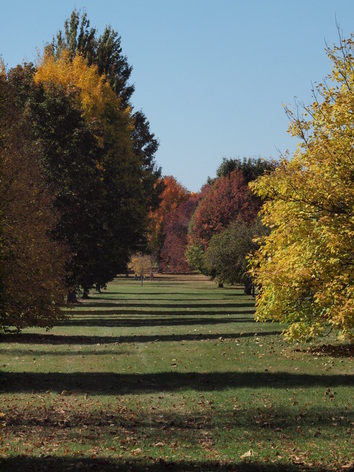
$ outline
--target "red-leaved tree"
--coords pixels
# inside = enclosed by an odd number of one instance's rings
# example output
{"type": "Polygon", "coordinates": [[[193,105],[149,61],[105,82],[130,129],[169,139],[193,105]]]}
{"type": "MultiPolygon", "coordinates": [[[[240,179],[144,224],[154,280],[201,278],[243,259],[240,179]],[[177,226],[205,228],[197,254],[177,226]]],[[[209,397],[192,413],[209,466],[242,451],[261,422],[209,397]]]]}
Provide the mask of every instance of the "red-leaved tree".
{"type": "Polygon", "coordinates": [[[189,245],[200,245],[204,250],[207,249],[211,237],[226,228],[230,222],[235,220],[240,219],[250,225],[255,219],[260,206],[260,201],[251,195],[246,182],[241,171],[237,170],[217,180],[209,193],[201,200],[193,217],[189,235],[189,245]]]}
{"type": "Polygon", "coordinates": [[[150,250],[154,258],[158,261],[160,260],[160,254],[164,241],[164,229],[166,217],[169,213],[175,210],[180,204],[188,199],[190,194],[173,176],[167,176],[160,180],[159,184],[163,185],[164,189],[160,196],[161,201],[159,206],[155,211],[150,213],[150,240],[149,242],[150,250]]]}
{"type": "Polygon", "coordinates": [[[188,234],[189,222],[197,207],[200,198],[199,194],[191,194],[188,200],[183,202],[176,208],[168,213],[165,218],[164,233],[164,244],[161,251],[161,269],[166,272],[181,273],[191,272],[191,268],[188,263],[186,257],[186,252],[188,241],[188,234]]]}

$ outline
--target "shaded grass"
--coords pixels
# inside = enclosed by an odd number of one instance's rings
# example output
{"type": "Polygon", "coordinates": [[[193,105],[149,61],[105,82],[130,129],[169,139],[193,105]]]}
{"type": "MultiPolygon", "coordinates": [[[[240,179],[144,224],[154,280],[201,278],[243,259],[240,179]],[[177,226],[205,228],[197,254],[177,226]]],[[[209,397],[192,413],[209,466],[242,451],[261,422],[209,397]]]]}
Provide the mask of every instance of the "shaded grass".
{"type": "Polygon", "coordinates": [[[1,369],[0,374],[0,449],[1,471],[25,470],[136,470],[169,470],[190,471],[238,470],[271,472],[281,470],[348,470],[352,456],[352,400],[353,385],[351,345],[289,345],[279,336],[283,328],[276,323],[256,324],[253,319],[253,299],[243,295],[242,290],[232,287],[221,290],[201,277],[163,277],[142,286],[132,280],[120,279],[109,285],[108,289],[71,309],[72,317],[48,333],[39,329],[26,330],[20,335],[3,336],[0,340],[1,369]]]}

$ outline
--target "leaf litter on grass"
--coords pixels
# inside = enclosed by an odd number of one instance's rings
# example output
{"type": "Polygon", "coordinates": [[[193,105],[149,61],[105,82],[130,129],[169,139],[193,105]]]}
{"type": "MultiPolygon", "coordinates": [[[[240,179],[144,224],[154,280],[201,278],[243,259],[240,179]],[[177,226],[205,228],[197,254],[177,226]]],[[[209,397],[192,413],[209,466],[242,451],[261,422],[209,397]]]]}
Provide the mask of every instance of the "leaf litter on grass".
{"type": "MultiPolygon", "coordinates": [[[[168,324],[171,314],[164,297],[164,308],[156,301],[145,308],[141,304],[140,321],[135,327],[122,328],[120,324],[99,329],[99,315],[95,315],[95,298],[90,301],[94,322],[86,326],[64,325],[47,335],[34,336],[32,342],[18,355],[21,367],[13,366],[23,381],[33,372],[33,351],[46,350],[44,365],[36,365],[39,381],[21,393],[21,385],[15,385],[11,394],[2,393],[0,454],[4,457],[19,457],[24,454],[32,458],[44,456],[77,457],[84,463],[88,458],[109,466],[113,460],[132,461],[135,466],[176,468],[185,460],[189,460],[190,470],[202,470],[237,469],[252,464],[275,464],[322,470],[339,470],[349,464],[351,452],[351,410],[349,401],[352,383],[345,384],[351,360],[347,355],[336,363],[314,358],[318,353],[289,345],[279,338],[280,328],[262,325],[234,320],[225,324],[214,321],[217,306],[225,302],[224,294],[208,284],[194,289],[200,300],[200,293],[207,292],[204,301],[197,301],[201,312],[192,314],[197,325],[168,324]],[[112,390],[111,385],[97,384],[97,391],[88,384],[80,369],[97,371],[97,377],[110,382],[116,379],[126,384],[112,390]],[[66,384],[44,383],[49,368],[54,372],[61,370],[66,384]],[[164,326],[150,322],[154,307],[158,308],[161,318],[165,309],[164,326]],[[326,363],[326,376],[318,377],[319,360],[326,363]],[[125,354],[115,356],[123,346],[118,340],[125,340],[125,354]],[[69,349],[62,350],[66,336],[70,341],[69,349]],[[71,377],[65,375],[65,370],[78,373],[71,377]],[[328,449],[333,451],[331,457],[325,456],[328,449]],[[310,385],[311,379],[315,379],[319,385],[310,385]],[[188,331],[195,333],[193,338],[188,338],[188,331]],[[129,377],[121,375],[126,371],[131,373],[129,377]],[[336,377],[338,385],[331,385],[336,377]]],[[[120,281],[115,283],[112,303],[116,306],[120,291],[129,292],[137,307],[142,300],[135,295],[136,287],[120,281]]],[[[11,362],[11,350],[21,347],[21,337],[5,348],[11,362]]],[[[172,297],[183,299],[184,286],[180,283],[172,297]]],[[[188,284],[188,298],[193,294],[193,281],[188,284]]],[[[147,294],[157,292],[157,283],[150,293],[146,283],[147,294]]],[[[108,309],[110,301],[108,297],[105,302],[108,309]]],[[[178,313],[183,322],[183,310],[178,313]]],[[[236,302],[229,296],[230,304],[236,302]]]]}

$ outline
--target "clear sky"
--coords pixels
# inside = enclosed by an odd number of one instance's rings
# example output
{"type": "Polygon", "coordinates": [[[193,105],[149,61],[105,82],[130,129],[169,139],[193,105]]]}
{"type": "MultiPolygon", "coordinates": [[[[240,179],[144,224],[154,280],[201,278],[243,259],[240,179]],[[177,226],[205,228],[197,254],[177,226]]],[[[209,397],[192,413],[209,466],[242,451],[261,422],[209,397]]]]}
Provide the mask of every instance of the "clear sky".
{"type": "Polygon", "coordinates": [[[131,81],[137,87],[132,100],[135,109],[142,109],[161,145],[155,159],[165,175],[172,175],[189,190],[197,192],[209,177],[214,177],[223,157],[263,157],[276,158],[287,150],[294,152],[296,141],[287,134],[288,123],[282,105],[293,105],[296,98],[307,104],[311,102],[311,90],[314,83],[321,82],[330,71],[331,65],[325,53],[326,44],[338,43],[337,22],[345,38],[353,32],[354,0],[59,0],[0,0],[0,54],[8,67],[34,60],[43,47],[64,24],[74,8],[86,11],[93,26],[101,33],[106,25],[111,25],[121,36],[123,51],[133,68],[131,81]]]}

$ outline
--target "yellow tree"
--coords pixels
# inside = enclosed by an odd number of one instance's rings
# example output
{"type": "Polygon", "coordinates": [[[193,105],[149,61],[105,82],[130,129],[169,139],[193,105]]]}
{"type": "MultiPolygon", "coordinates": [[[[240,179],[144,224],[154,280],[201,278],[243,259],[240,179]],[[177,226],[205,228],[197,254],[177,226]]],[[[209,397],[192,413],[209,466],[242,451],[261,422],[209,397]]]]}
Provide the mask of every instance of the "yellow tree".
{"type": "Polygon", "coordinates": [[[152,268],[152,263],[151,256],[145,254],[139,253],[137,253],[132,256],[131,257],[130,262],[128,266],[130,270],[132,270],[135,274],[135,275],[139,276],[141,283],[142,286],[143,284],[144,275],[151,274],[152,268]]]}
{"type": "Polygon", "coordinates": [[[352,337],[354,320],[354,249],[353,245],[354,229],[354,117],[354,35],[347,40],[342,40],[340,45],[326,51],[333,64],[332,72],[328,77],[328,82],[317,86],[314,95],[314,102],[304,110],[304,115],[299,117],[287,109],[291,119],[290,132],[301,139],[299,146],[291,160],[284,158],[277,169],[272,174],[263,176],[249,186],[266,201],[261,212],[263,221],[271,230],[271,234],[261,239],[261,248],[251,260],[251,272],[260,290],[257,300],[256,318],[261,321],[270,319],[287,323],[286,337],[293,340],[310,338],[324,333],[327,327],[334,328],[343,336],[352,337]]]}
{"type": "MultiPolygon", "coordinates": [[[[35,77],[35,82],[49,85],[51,84],[63,86],[67,89],[72,89],[77,90],[78,104],[83,111],[87,119],[100,118],[105,114],[108,105],[115,106],[120,109],[120,100],[114,93],[104,75],[99,75],[97,66],[93,65],[89,66],[86,59],[77,53],[73,58],[70,58],[70,52],[64,49],[59,57],[55,57],[48,52],[45,52],[38,66],[35,77]]],[[[127,111],[129,114],[129,107],[127,111]]]]}
{"type": "MultiPolygon", "coordinates": [[[[80,141],[81,149],[87,152],[80,154],[80,162],[73,164],[72,157],[77,148],[78,140],[73,136],[68,149],[65,142],[58,144],[54,139],[62,135],[56,132],[56,124],[65,121],[60,109],[55,121],[48,126],[43,122],[42,128],[46,130],[48,155],[51,165],[51,171],[54,167],[63,178],[64,196],[69,192],[69,198],[65,198],[64,215],[68,224],[61,224],[62,231],[69,243],[72,251],[75,255],[70,269],[76,287],[82,287],[86,293],[93,285],[103,286],[125,268],[131,254],[141,249],[146,242],[146,236],[151,199],[144,182],[150,172],[135,151],[135,142],[132,136],[135,125],[129,106],[123,107],[120,99],[113,91],[104,75],[100,75],[96,64],[89,65],[88,61],[77,53],[73,55],[64,49],[55,57],[47,51],[42,58],[35,75],[35,82],[49,94],[53,89],[65,92],[76,100],[75,105],[80,112],[85,130],[95,138],[84,142],[80,141]],[[87,178],[77,178],[76,172],[80,169],[87,170],[87,178]],[[77,210],[81,211],[79,219],[75,214],[77,210]],[[61,159],[64,164],[59,168],[58,164],[61,159]],[[52,149],[57,150],[57,156],[53,155],[52,149]],[[77,197],[79,188],[82,194],[77,197]],[[50,142],[53,136],[54,145],[50,142]]],[[[66,123],[65,130],[72,128],[70,123],[66,123]]],[[[47,113],[48,107],[42,106],[43,113],[47,113]]],[[[51,113],[48,120],[54,115],[51,113]]]]}

